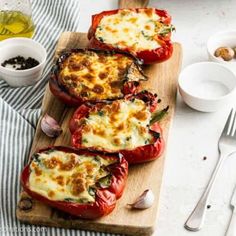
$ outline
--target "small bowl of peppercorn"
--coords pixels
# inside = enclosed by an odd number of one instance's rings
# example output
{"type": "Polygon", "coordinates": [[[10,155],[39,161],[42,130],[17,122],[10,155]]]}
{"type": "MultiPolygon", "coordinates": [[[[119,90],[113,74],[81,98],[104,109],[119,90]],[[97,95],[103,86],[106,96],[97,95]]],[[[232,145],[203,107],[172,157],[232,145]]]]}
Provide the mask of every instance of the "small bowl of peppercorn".
{"type": "Polygon", "coordinates": [[[14,87],[27,86],[35,84],[39,80],[41,79],[47,56],[45,48],[39,43],[32,39],[26,38],[22,38],[12,38],[4,40],[0,42],[0,52],[1,50],[0,59],[0,78],[6,81],[10,86],[14,87]]]}
{"type": "Polygon", "coordinates": [[[207,43],[207,47],[209,58],[212,61],[217,62],[223,64],[236,74],[236,30],[229,30],[227,31],[222,31],[217,33],[213,35],[209,38],[207,43]]]}

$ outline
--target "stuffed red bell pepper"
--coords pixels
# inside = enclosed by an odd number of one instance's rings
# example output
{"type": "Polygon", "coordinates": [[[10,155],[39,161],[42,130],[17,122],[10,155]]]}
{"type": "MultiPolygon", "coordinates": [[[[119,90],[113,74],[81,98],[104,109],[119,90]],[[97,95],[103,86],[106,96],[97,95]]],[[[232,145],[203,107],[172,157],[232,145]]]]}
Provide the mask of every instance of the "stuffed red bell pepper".
{"type": "Polygon", "coordinates": [[[56,146],[41,150],[33,155],[31,161],[24,169],[22,173],[21,180],[24,189],[31,197],[68,213],[72,215],[87,219],[94,219],[110,213],[115,207],[117,199],[120,198],[123,192],[128,172],[128,164],[121,154],[107,154],[100,152],[93,152],[86,150],[78,150],[66,147],[56,146]]]}
{"type": "Polygon", "coordinates": [[[91,106],[88,104],[84,104],[77,109],[71,119],[70,124],[70,130],[72,134],[72,145],[77,148],[88,148],[92,150],[98,150],[112,153],[113,152],[118,152],[122,154],[129,163],[139,163],[153,160],[160,156],[163,150],[164,144],[161,129],[157,122],[162,114],[166,112],[166,109],[161,112],[154,112],[157,104],[157,96],[146,91],[144,91],[134,96],[127,96],[123,99],[118,100],[107,103],[102,103],[91,106]]]}
{"type": "Polygon", "coordinates": [[[147,80],[147,78],[143,73],[140,67],[141,63],[137,58],[127,53],[114,51],[110,51],[86,49],[73,49],[68,52],[62,53],[53,68],[49,82],[51,92],[63,102],[69,105],[80,105],[85,102],[97,102],[107,100],[113,100],[124,97],[124,95],[135,93],[139,86],[139,80],[147,80]]]}
{"type": "Polygon", "coordinates": [[[108,11],[104,11],[98,14],[92,16],[92,24],[88,32],[89,46],[91,48],[107,49],[110,50],[117,49],[121,51],[129,52],[145,62],[143,64],[149,64],[161,62],[167,60],[172,54],[173,50],[173,46],[170,39],[171,33],[175,28],[171,25],[171,17],[166,11],[152,8],[135,8],[133,9],[120,9],[108,11]]]}

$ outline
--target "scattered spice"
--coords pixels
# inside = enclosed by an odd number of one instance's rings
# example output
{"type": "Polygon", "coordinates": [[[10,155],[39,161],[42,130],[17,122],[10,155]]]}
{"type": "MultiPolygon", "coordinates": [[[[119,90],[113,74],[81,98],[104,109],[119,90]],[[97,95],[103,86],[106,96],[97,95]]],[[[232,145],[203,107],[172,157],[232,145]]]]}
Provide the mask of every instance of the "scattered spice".
{"type": "Polygon", "coordinates": [[[211,207],[211,205],[207,205],[207,209],[210,209],[211,207]]]}
{"type": "Polygon", "coordinates": [[[17,56],[4,61],[1,65],[4,67],[5,67],[17,70],[23,70],[32,68],[40,64],[39,63],[39,62],[33,58],[32,57],[28,57],[27,59],[21,56],[17,56]]]}
{"type": "Polygon", "coordinates": [[[159,99],[158,98],[157,103],[159,103],[163,100],[159,99]]]}
{"type": "Polygon", "coordinates": [[[208,158],[205,156],[204,155],[203,160],[206,160],[208,158]]]}

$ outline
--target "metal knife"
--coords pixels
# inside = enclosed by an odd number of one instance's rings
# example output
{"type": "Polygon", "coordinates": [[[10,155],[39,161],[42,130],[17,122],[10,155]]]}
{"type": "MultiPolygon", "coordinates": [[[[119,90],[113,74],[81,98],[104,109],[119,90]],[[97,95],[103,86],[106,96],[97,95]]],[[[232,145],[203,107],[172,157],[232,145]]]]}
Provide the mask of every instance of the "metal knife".
{"type": "Polygon", "coordinates": [[[236,236],[236,187],[235,187],[233,195],[231,201],[230,206],[231,204],[232,210],[232,214],[229,226],[228,225],[228,229],[226,233],[226,236],[236,236]]]}

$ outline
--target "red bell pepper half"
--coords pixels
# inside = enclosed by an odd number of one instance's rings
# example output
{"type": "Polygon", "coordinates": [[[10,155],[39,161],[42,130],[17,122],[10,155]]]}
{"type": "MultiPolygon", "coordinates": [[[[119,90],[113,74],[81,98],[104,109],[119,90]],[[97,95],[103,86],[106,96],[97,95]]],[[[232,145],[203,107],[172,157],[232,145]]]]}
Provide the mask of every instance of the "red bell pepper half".
{"type": "Polygon", "coordinates": [[[21,176],[21,182],[24,189],[31,197],[46,204],[80,218],[89,219],[95,219],[108,214],[115,208],[116,202],[121,196],[123,192],[125,185],[128,173],[128,165],[127,161],[123,158],[121,154],[108,154],[101,152],[94,152],[87,150],[80,150],[67,147],[57,146],[42,149],[33,155],[30,162],[24,169],[21,176]],[[108,187],[101,187],[96,189],[95,194],[95,202],[89,203],[83,203],[64,201],[55,201],[43,196],[36,192],[32,191],[29,185],[29,180],[31,172],[30,165],[35,158],[41,153],[46,153],[53,150],[61,151],[67,153],[73,153],[78,155],[82,155],[95,156],[93,157],[99,156],[106,159],[113,159],[117,161],[106,168],[110,169],[109,170],[111,176],[110,183],[108,187]]]}
{"type": "MultiPolygon", "coordinates": [[[[171,32],[176,29],[171,25],[171,17],[168,12],[164,10],[154,9],[155,13],[160,17],[158,21],[164,26],[162,30],[155,35],[155,39],[160,46],[154,49],[141,49],[135,50],[129,47],[117,48],[117,46],[112,44],[107,43],[100,39],[96,37],[96,31],[103,17],[104,17],[116,14],[124,9],[117,9],[116,10],[104,11],[98,14],[92,15],[92,24],[89,30],[88,34],[89,44],[89,48],[95,48],[107,50],[111,50],[118,49],[122,51],[128,52],[134,55],[138,58],[142,60],[144,64],[150,64],[162,62],[170,58],[173,52],[173,46],[170,39],[171,35],[171,32]]],[[[151,8],[133,8],[131,9],[126,9],[124,10],[129,10],[138,13],[144,11],[148,12],[154,10],[151,8]]]]}
{"type": "MultiPolygon", "coordinates": [[[[118,150],[118,152],[122,154],[129,164],[143,163],[149,161],[154,160],[161,155],[164,149],[164,141],[162,135],[162,130],[157,121],[159,121],[167,111],[168,108],[163,110],[159,112],[154,112],[156,108],[157,104],[157,96],[147,91],[144,91],[140,93],[133,96],[126,96],[125,99],[132,100],[133,98],[137,98],[144,101],[149,108],[153,115],[150,121],[149,132],[152,136],[152,140],[150,144],[143,145],[130,150],[131,149],[126,149],[118,150]]],[[[83,146],[82,139],[84,123],[84,119],[88,118],[90,112],[99,112],[105,104],[100,103],[93,106],[88,105],[90,104],[85,104],[81,106],[76,110],[71,119],[69,127],[72,135],[72,141],[71,139],[72,145],[76,148],[84,148],[83,146]]],[[[103,151],[111,153],[115,151],[103,148],[87,147],[92,150],[98,150],[98,149],[103,151]]]]}
{"type": "MultiPolygon", "coordinates": [[[[137,59],[136,57],[128,53],[122,52],[118,52],[117,50],[109,51],[102,50],[96,49],[82,49],[76,48],[78,49],[72,49],[68,51],[61,54],[58,59],[56,63],[52,69],[51,75],[49,81],[49,86],[52,93],[64,103],[70,106],[78,106],[86,102],[100,102],[105,100],[97,99],[90,99],[81,93],[76,95],[63,85],[60,80],[60,72],[63,67],[63,63],[74,53],[87,53],[90,51],[95,53],[98,55],[117,55],[121,57],[129,57],[133,62],[131,66],[127,66],[126,71],[124,74],[123,78],[117,78],[116,82],[120,82],[122,86],[121,90],[123,95],[124,96],[128,94],[134,94],[138,90],[139,86],[139,80],[147,80],[147,77],[143,73],[141,67],[142,61],[137,59]],[[135,80],[131,79],[135,76],[135,80]]],[[[112,100],[121,98],[122,97],[117,97],[113,99],[106,99],[108,100],[112,100]]]]}

